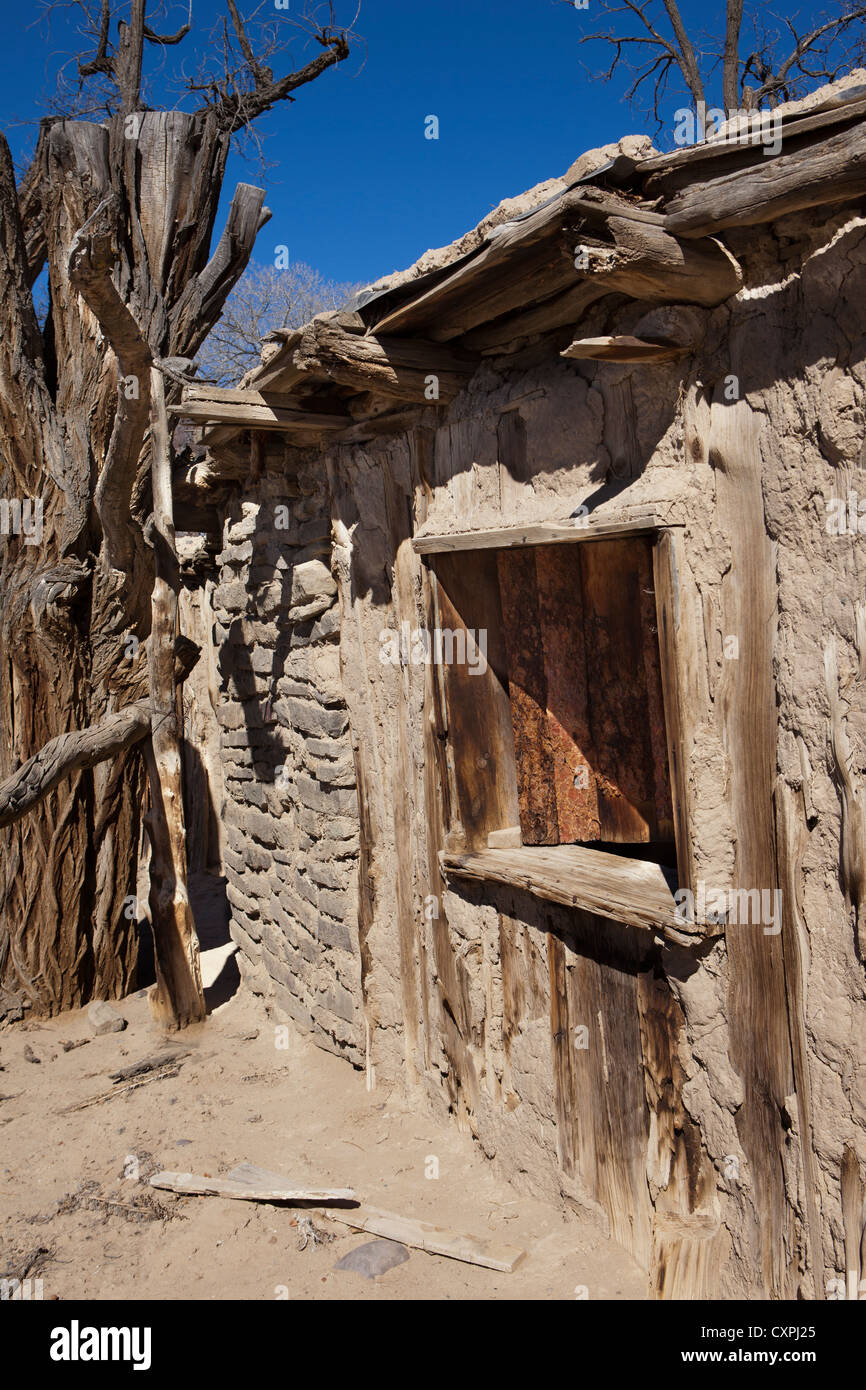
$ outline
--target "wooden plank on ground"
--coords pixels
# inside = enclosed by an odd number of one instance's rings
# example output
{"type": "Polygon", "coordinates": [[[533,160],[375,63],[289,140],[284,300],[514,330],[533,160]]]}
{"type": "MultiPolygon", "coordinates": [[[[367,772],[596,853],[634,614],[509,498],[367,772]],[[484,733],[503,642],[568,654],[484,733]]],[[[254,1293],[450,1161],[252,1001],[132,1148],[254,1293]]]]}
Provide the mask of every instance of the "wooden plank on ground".
{"type": "Polygon", "coordinates": [[[522,1248],[440,1227],[429,1223],[367,1207],[361,1207],[351,1210],[326,1212],[327,1217],[366,1233],[402,1243],[429,1253],[504,1272],[512,1272],[525,1253],[522,1248]]]}
{"type": "Polygon", "coordinates": [[[356,1200],[356,1194],[352,1188],[325,1188],[299,1185],[277,1174],[246,1163],[235,1168],[228,1176],[212,1178],[187,1172],[164,1171],[151,1176],[150,1185],[185,1195],[209,1195],[249,1201],[321,1204],[356,1200]]]}

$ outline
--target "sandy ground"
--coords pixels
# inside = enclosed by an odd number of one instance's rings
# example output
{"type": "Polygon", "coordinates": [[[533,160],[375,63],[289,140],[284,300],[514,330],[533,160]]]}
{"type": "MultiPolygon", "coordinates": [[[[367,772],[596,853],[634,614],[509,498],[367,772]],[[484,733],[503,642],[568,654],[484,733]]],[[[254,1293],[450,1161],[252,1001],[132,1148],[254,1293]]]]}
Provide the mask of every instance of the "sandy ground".
{"type": "Polygon", "coordinates": [[[202,952],[211,1015],[205,1026],[168,1039],[154,1028],[143,990],[115,1006],[127,1021],[126,1031],[93,1038],[84,1010],[6,1027],[0,1039],[0,1278],[15,1272],[41,1278],[44,1299],[558,1299],[644,1299],[646,1277],[594,1221],[523,1195],[501,1179],[470,1139],[445,1117],[420,1113],[401,1093],[366,1090],[364,1075],[295,1032],[277,1036],[260,1005],[238,987],[232,946],[220,943],[202,952]],[[371,1238],[313,1213],[314,1225],[334,1240],[299,1250],[298,1209],[212,1197],[178,1196],[151,1188],[145,1179],[159,1169],[222,1175],[245,1159],[297,1181],[354,1188],[365,1204],[524,1248],[526,1257],[507,1275],[413,1250],[408,1260],[375,1279],[333,1269],[339,1258],[371,1238]],[[113,1088],[110,1073],[168,1046],[190,1049],[177,1072],[79,1110],[70,1108],[113,1088]],[[427,1178],[431,1155],[438,1159],[438,1178],[427,1178]],[[64,1051],[62,1043],[88,1039],[85,1045],[64,1051]]]}

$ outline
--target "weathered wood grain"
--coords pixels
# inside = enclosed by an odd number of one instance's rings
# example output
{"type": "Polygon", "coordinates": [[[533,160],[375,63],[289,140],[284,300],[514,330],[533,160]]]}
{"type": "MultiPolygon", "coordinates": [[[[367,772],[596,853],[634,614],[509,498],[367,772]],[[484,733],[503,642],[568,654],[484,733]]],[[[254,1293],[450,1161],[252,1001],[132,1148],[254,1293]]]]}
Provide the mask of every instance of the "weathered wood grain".
{"type": "Polygon", "coordinates": [[[525,846],[518,850],[484,849],[468,852],[443,851],[439,858],[446,874],[482,882],[497,882],[526,890],[541,898],[590,911],[641,929],[658,930],[678,941],[695,940],[720,933],[721,927],[712,924],[683,922],[678,918],[674,892],[660,866],[648,860],[635,860],[578,845],[525,846]]]}
{"type": "Polygon", "coordinates": [[[328,1211],[327,1216],[357,1230],[402,1243],[429,1253],[508,1273],[512,1272],[525,1253],[521,1248],[494,1240],[455,1231],[429,1223],[364,1206],[350,1211],[328,1211]]]}
{"type": "Polygon", "coordinates": [[[474,669],[468,662],[452,661],[443,665],[450,742],[454,752],[454,774],[459,818],[467,848],[486,847],[488,831],[518,823],[519,815],[510,708],[507,687],[507,663],[502,641],[502,615],[495,554],[487,550],[467,564],[464,558],[442,554],[435,559],[439,631],[486,633],[486,670],[474,669]]]}
{"type": "Polygon", "coordinates": [[[560,523],[539,523],[528,526],[513,525],[474,531],[421,535],[414,537],[412,544],[417,552],[423,554],[438,554],[484,549],[575,542],[621,536],[634,536],[653,533],[663,524],[655,511],[644,509],[626,517],[611,518],[601,517],[595,518],[590,514],[560,523]]]}
{"type": "Polygon", "coordinates": [[[185,1195],[215,1196],[244,1201],[315,1204],[354,1201],[357,1193],[351,1188],[329,1188],[295,1184],[277,1174],[245,1165],[240,1177],[238,1168],[226,1178],[210,1178],[188,1172],[161,1171],[150,1178],[150,1186],[185,1195]]]}
{"type": "Polygon", "coordinates": [[[673,197],[667,207],[665,226],[672,235],[688,238],[699,238],[735,226],[748,226],[771,221],[802,209],[854,198],[866,191],[866,121],[796,152],[762,160],[747,168],[707,182],[692,184],[673,197]]]}
{"type": "MultiPolygon", "coordinates": [[[[723,631],[738,638],[738,658],[724,661],[718,696],[730,769],[732,803],[736,836],[733,888],[774,892],[779,886],[773,822],[773,795],[776,773],[777,716],[773,664],[777,616],[776,555],[765,525],[761,475],[761,418],[745,400],[731,403],[716,399],[711,410],[709,458],[715,469],[718,524],[730,542],[730,567],[721,582],[723,631]]],[[[730,1058],[744,1086],[744,1099],[736,1117],[738,1133],[749,1162],[755,1190],[752,1243],[758,1274],[756,1284],[778,1297],[793,1297],[794,1215],[785,1189],[783,1157],[788,1141],[782,1118],[793,1080],[784,962],[780,934],[766,934],[758,924],[730,927],[726,933],[729,975],[730,1058]]]]}

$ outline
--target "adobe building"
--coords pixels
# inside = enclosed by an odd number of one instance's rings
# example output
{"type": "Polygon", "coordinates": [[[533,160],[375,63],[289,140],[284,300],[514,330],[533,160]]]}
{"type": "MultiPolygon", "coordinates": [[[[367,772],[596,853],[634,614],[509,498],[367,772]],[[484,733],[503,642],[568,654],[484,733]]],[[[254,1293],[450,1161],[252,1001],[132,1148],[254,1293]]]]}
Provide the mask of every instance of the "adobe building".
{"type": "Polygon", "coordinates": [[[575,1208],[601,1210],[660,1298],[854,1297],[863,1271],[866,1036],[864,1024],[866,693],[866,360],[866,73],[778,112],[775,144],[759,129],[726,129],[706,143],[659,155],[642,136],[582,156],[566,174],[502,205],[463,239],[367,290],[351,308],[270,336],[260,366],[234,391],[188,386],[180,413],[202,426],[207,453],[177,483],[178,518],[219,514],[215,569],[199,569],[184,602],[191,635],[210,648],[185,697],[199,775],[190,811],[192,859],[223,864],[245,985],[378,1085],[402,1082],[422,1103],[447,1108],[509,1177],[575,1208]]]}

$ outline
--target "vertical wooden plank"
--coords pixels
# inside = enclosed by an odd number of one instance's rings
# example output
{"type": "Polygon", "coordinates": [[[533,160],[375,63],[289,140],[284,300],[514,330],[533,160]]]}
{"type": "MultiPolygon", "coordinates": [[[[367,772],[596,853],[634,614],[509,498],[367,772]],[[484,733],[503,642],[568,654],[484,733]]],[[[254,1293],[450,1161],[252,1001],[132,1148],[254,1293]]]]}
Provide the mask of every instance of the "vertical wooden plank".
{"type": "Polygon", "coordinates": [[[570,1026],[565,947],[559,934],[551,930],[547,934],[550,998],[550,1016],[552,1059],[557,1120],[557,1141],[559,1161],[566,1175],[573,1176],[579,1140],[577,1118],[579,1112],[572,1069],[572,1052],[573,1040],[570,1026]]]}
{"type": "MultiPolygon", "coordinates": [[[[722,580],[722,632],[738,637],[738,657],[724,662],[717,700],[731,771],[731,802],[736,832],[734,888],[774,892],[779,887],[773,813],[778,731],[773,662],[777,608],[776,551],[766,529],[762,486],[760,436],[764,418],[745,399],[732,403],[718,399],[712,404],[709,456],[716,473],[717,523],[730,544],[730,565],[722,580]]],[[[736,1116],[738,1133],[750,1165],[753,1196],[752,1243],[758,1286],[769,1297],[794,1297],[796,1285],[796,1242],[793,1203],[785,1182],[785,1158],[790,1142],[782,1118],[794,1085],[781,934],[767,934],[759,922],[730,926],[726,932],[729,978],[730,1059],[742,1082],[745,1096],[736,1116]]],[[[734,356],[730,370],[739,370],[734,356]]]]}
{"type": "MultiPolygon", "coordinates": [[[[594,1193],[609,1215],[612,1236],[630,1250],[641,1265],[648,1269],[651,1255],[652,1209],[646,1179],[646,1159],[649,1136],[649,1115],[646,1101],[638,1008],[638,976],[647,968],[643,945],[632,930],[590,913],[575,910],[572,965],[570,973],[570,1019],[573,1026],[580,1021],[589,1028],[589,1049],[575,1052],[575,1070],[585,1066],[586,1080],[577,1089],[582,1129],[586,1130],[591,1115],[595,1164],[594,1193]]],[[[588,1136],[583,1135],[582,1148],[588,1148],[588,1136]]]]}
{"type": "MultiPolygon", "coordinates": [[[[467,848],[486,847],[489,832],[518,824],[518,796],[504,647],[502,640],[503,623],[495,551],[484,551],[470,555],[436,555],[434,562],[441,630],[460,635],[469,629],[478,642],[483,631],[487,650],[484,670],[475,658],[467,662],[449,661],[444,668],[450,738],[454,749],[454,772],[459,814],[467,848]]],[[[443,653],[447,658],[448,646],[443,642],[443,653]]]]}
{"type": "Polygon", "coordinates": [[[587,912],[562,909],[549,913],[548,956],[550,969],[552,1054],[560,1159],[567,1174],[573,1174],[608,1213],[612,1235],[649,1269],[652,1244],[652,1208],[647,1182],[647,1152],[650,1130],[645,1090],[638,1004],[638,977],[648,968],[643,946],[629,929],[587,912]]]}
{"type": "Polygon", "coordinates": [[[547,720],[552,759],[559,843],[572,843],[599,839],[600,833],[596,780],[592,770],[593,754],[589,721],[589,699],[584,638],[584,610],[579,549],[577,545],[534,546],[546,697],[547,720]]]}
{"type": "Polygon", "coordinates": [[[646,774],[652,777],[655,813],[655,838],[674,841],[672,791],[669,764],[664,700],[661,677],[661,666],[654,572],[654,549],[650,541],[642,539],[634,546],[639,596],[647,719],[652,765],[646,774]]]}
{"type": "Polygon", "coordinates": [[[595,761],[601,840],[616,842],[646,842],[664,837],[656,812],[655,758],[653,744],[664,732],[650,729],[644,646],[656,636],[645,630],[641,620],[640,570],[637,560],[638,547],[648,544],[641,538],[584,543],[580,548],[588,679],[591,693],[590,720],[595,761]]]}
{"type": "Polygon", "coordinates": [[[694,879],[688,817],[688,791],[686,771],[686,739],[689,733],[687,712],[683,709],[682,694],[679,678],[677,636],[680,621],[679,614],[678,575],[676,560],[676,543],[670,532],[662,532],[653,548],[653,569],[660,658],[660,672],[664,709],[667,750],[679,887],[693,890],[694,879]]]}
{"type": "Polygon", "coordinates": [[[547,712],[547,695],[534,547],[492,552],[497,558],[508,667],[508,676],[522,839],[525,844],[556,844],[560,840],[555,789],[555,763],[547,712]]]}

